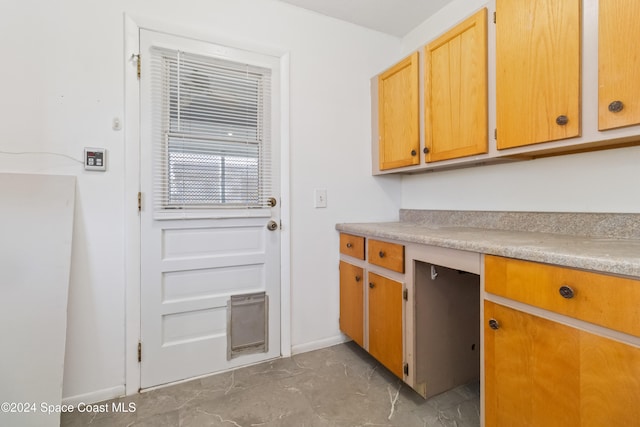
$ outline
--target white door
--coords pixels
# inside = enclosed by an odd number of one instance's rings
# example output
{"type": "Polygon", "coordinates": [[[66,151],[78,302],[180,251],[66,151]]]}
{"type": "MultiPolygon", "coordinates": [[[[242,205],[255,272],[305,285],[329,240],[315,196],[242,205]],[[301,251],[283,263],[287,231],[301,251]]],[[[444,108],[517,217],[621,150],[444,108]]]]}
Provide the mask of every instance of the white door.
{"type": "Polygon", "coordinates": [[[141,387],[146,388],[280,356],[280,230],[268,230],[268,223],[280,225],[280,204],[270,208],[266,198],[279,199],[279,59],[209,43],[140,29],[141,88],[141,248],[141,387]],[[266,349],[228,359],[227,306],[231,296],[265,291],[268,299],[266,349]],[[248,81],[235,79],[236,65],[247,68],[248,81]]]}

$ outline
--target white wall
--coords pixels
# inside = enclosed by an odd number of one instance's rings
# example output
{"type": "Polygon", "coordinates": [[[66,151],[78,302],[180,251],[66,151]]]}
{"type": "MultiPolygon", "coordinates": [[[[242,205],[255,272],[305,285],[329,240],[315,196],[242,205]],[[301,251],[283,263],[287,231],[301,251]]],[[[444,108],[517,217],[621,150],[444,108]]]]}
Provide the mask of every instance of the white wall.
{"type": "MultiPolygon", "coordinates": [[[[640,192],[637,185],[640,160],[640,146],[596,152],[561,156],[507,164],[477,167],[441,172],[404,176],[402,182],[402,208],[417,209],[496,210],[531,211],[640,212],[640,192]]],[[[493,1],[479,0],[455,0],[402,39],[402,55],[414,51],[482,7],[488,5],[490,15],[495,9],[493,1]]],[[[583,98],[591,101],[596,97],[597,72],[583,69],[583,98]]],[[[583,126],[594,126],[593,122],[586,122],[591,117],[597,117],[597,112],[591,103],[583,112],[583,126]]],[[[495,72],[492,63],[494,59],[490,52],[489,58],[490,94],[494,86],[495,72]]],[[[494,98],[490,96],[489,124],[491,130],[495,125],[494,98]]],[[[489,43],[493,41],[494,25],[489,26],[489,43]]],[[[595,7],[593,1],[584,7],[595,7]]],[[[584,36],[593,39],[593,32],[584,36]]],[[[589,51],[590,62],[594,58],[589,51]]]]}
{"type": "Polygon", "coordinates": [[[130,1],[65,0],[53,2],[42,0],[10,0],[0,3],[0,34],[3,39],[3,66],[0,75],[0,151],[62,153],[81,160],[83,146],[107,147],[109,157],[108,172],[85,172],[80,164],[68,158],[45,154],[11,155],[0,153],[0,171],[65,174],[78,176],[69,307],[64,397],[107,398],[124,391],[125,306],[124,209],[125,182],[124,131],[111,130],[112,117],[124,118],[123,13],[176,27],[216,40],[220,38],[274,47],[290,53],[290,108],[291,163],[292,343],[295,352],[338,341],[338,236],[334,229],[335,222],[396,219],[400,201],[400,178],[371,178],[370,173],[370,129],[369,78],[390,64],[400,50],[400,40],[270,0],[148,0],[130,1]],[[328,189],[328,209],[313,209],[313,188],[328,189]]]}

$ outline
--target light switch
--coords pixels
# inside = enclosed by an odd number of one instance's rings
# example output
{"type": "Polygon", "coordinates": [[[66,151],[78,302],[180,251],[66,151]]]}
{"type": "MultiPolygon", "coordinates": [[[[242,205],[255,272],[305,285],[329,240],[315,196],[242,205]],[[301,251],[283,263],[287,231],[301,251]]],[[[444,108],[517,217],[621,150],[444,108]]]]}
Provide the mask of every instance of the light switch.
{"type": "Polygon", "coordinates": [[[327,190],[325,189],[315,189],[314,194],[314,207],[317,208],[326,208],[327,206],[327,190]]]}

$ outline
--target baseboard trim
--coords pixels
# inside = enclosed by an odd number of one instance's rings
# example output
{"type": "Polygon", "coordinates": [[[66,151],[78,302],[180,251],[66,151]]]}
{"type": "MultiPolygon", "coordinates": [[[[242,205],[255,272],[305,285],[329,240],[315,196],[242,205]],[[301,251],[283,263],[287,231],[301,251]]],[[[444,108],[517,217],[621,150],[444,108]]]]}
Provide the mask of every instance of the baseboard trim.
{"type": "Polygon", "coordinates": [[[80,403],[94,403],[115,398],[120,397],[125,395],[125,385],[99,390],[84,394],[66,397],[62,398],[62,403],[66,405],[72,405],[76,406],[80,403]]]}
{"type": "Polygon", "coordinates": [[[320,349],[343,343],[349,341],[350,339],[344,335],[341,334],[336,336],[310,342],[302,344],[292,346],[291,350],[293,354],[298,354],[320,349]]]}

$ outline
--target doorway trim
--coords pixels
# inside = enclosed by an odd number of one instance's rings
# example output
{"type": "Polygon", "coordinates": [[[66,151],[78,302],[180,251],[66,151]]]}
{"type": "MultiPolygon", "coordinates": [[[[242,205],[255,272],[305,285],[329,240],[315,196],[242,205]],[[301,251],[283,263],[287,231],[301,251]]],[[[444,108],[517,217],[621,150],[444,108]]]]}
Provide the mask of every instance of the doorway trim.
{"type": "Polygon", "coordinates": [[[289,87],[289,70],[290,54],[286,50],[239,40],[220,34],[197,31],[182,25],[135,16],[124,13],[124,97],[125,161],[124,198],[125,248],[125,340],[124,381],[126,396],[138,393],[140,389],[140,365],[138,361],[138,345],[141,334],[140,316],[141,298],[140,220],[137,195],[140,188],[140,92],[135,56],[139,53],[139,32],[142,28],[181,36],[273,56],[280,57],[280,130],[281,137],[280,146],[280,196],[282,225],[281,230],[280,304],[281,308],[281,345],[280,352],[283,357],[291,356],[291,325],[290,210],[290,153],[289,116],[290,110],[289,87]]]}

